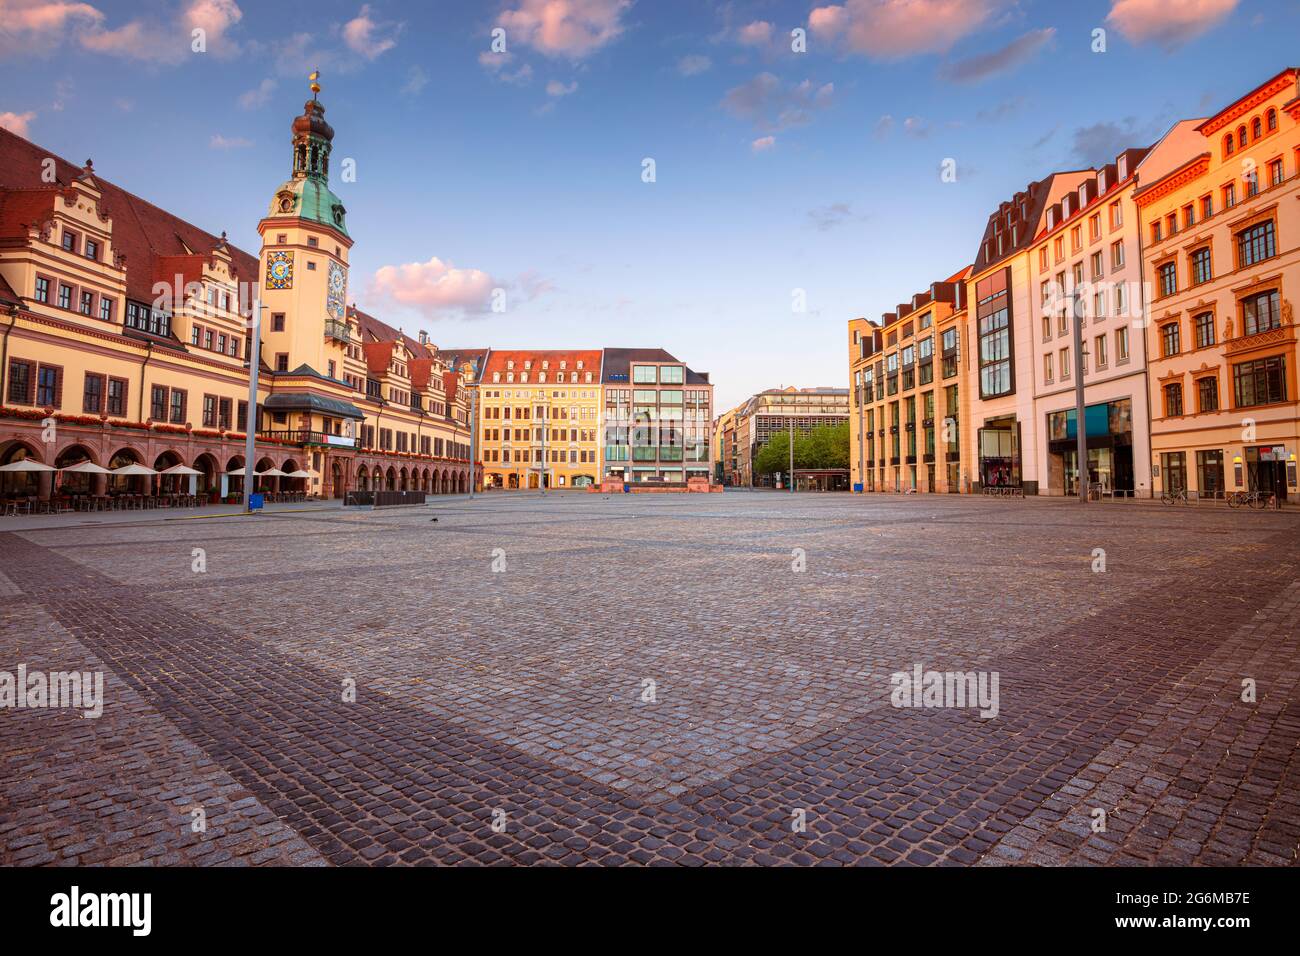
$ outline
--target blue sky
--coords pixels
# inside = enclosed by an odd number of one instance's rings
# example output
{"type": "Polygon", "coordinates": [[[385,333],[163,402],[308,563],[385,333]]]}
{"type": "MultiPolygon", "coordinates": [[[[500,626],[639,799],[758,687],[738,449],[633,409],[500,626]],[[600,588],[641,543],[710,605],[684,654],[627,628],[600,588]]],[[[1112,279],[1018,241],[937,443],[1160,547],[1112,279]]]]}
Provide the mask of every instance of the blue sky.
{"type": "Polygon", "coordinates": [[[425,327],[436,344],[512,347],[662,346],[713,377],[719,410],[766,386],[846,384],[845,320],[882,312],[970,262],[989,211],[1018,188],[1055,170],[1088,166],[1130,146],[1148,145],[1179,117],[1206,115],[1297,60],[1300,5],[1252,0],[845,0],[839,3],[775,0],[514,0],[436,3],[215,0],[0,0],[0,122],[72,161],[93,157],[98,171],[118,184],[255,252],[257,222],[289,168],[288,125],[307,97],[307,72],[320,66],[328,118],[336,130],[334,187],[346,203],[353,237],[351,299],[409,333],[425,327]],[[356,182],[339,182],[339,161],[356,160],[356,182]],[[939,165],[955,159],[957,182],[940,182],[939,165]],[[493,288],[505,289],[506,312],[489,310],[493,288]],[[790,50],[795,28],[806,30],[806,53],[790,50]],[[505,55],[490,51],[495,27],[504,29],[505,55]],[[206,51],[190,49],[194,28],[205,29],[206,51]],[[1092,52],[1097,28],[1106,29],[1104,53],[1092,52]],[[655,182],[642,182],[646,158],[655,160],[655,182]],[[795,289],[806,293],[807,312],[794,311],[795,289]]]}

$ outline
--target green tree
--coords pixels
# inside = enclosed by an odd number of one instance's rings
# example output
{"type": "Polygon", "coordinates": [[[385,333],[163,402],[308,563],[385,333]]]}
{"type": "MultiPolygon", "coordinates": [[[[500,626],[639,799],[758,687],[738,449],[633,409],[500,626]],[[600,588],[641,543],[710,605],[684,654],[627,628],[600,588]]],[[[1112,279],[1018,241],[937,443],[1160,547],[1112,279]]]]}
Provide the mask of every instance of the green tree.
{"type": "MultiPolygon", "coordinates": [[[[816,427],[808,434],[795,435],[795,469],[840,469],[849,467],[849,423],[816,427]]],[[[782,431],[773,435],[755,458],[754,469],[757,474],[785,473],[789,471],[789,431],[782,431]]]]}
{"type": "MultiPolygon", "coordinates": [[[[766,475],[789,470],[789,438],[787,433],[783,431],[772,436],[767,443],[760,450],[754,461],[754,470],[756,474],[766,475]]],[[[799,446],[796,441],[796,451],[799,446]]]]}

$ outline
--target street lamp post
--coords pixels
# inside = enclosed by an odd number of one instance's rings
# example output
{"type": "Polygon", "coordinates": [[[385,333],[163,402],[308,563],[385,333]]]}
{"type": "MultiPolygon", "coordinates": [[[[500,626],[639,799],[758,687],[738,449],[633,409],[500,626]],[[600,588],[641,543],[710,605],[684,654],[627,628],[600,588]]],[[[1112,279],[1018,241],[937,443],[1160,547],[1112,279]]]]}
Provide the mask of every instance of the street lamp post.
{"type": "Polygon", "coordinates": [[[259,416],[257,398],[260,358],[262,305],[259,298],[254,300],[252,315],[252,345],[249,351],[249,387],[248,410],[246,425],[244,484],[243,492],[245,513],[251,513],[251,498],[253,487],[255,460],[255,439],[259,416]]]}
{"type": "Polygon", "coordinates": [[[795,490],[794,467],[794,419],[792,416],[789,420],[789,491],[793,494],[795,490]]]}
{"type": "Polygon", "coordinates": [[[1077,481],[1080,503],[1086,504],[1088,499],[1087,460],[1087,440],[1084,371],[1083,298],[1077,287],[1073,291],[1071,306],[1073,314],[1074,361],[1076,412],[1076,435],[1077,481]]]}

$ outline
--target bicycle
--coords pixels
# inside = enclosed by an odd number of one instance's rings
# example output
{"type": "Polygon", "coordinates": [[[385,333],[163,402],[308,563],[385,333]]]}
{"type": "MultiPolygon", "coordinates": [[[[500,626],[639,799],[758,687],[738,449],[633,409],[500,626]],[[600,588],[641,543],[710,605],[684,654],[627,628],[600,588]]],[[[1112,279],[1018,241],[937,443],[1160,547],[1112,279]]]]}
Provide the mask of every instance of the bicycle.
{"type": "Polygon", "coordinates": [[[1184,488],[1176,491],[1168,490],[1162,492],[1161,499],[1164,504],[1169,505],[1180,502],[1184,504],[1190,504],[1187,492],[1184,488]]]}
{"type": "Polygon", "coordinates": [[[1231,494],[1228,499],[1229,508],[1247,507],[1259,510],[1265,510],[1271,507],[1280,507],[1276,502],[1276,495],[1256,491],[1242,491],[1231,494]]]}

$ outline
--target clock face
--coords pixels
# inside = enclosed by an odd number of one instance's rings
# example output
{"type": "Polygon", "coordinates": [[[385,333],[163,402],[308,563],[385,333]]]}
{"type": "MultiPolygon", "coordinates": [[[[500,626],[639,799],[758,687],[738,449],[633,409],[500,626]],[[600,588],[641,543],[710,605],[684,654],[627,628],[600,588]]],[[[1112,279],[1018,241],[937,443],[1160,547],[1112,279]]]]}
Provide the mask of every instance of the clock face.
{"type": "Polygon", "coordinates": [[[274,290],[292,289],[293,279],[293,253],[289,251],[274,251],[268,253],[266,267],[266,288],[274,290]]]}
{"type": "Polygon", "coordinates": [[[333,318],[340,321],[344,319],[347,278],[346,269],[337,263],[330,261],[329,266],[327,297],[327,313],[333,318]]]}

